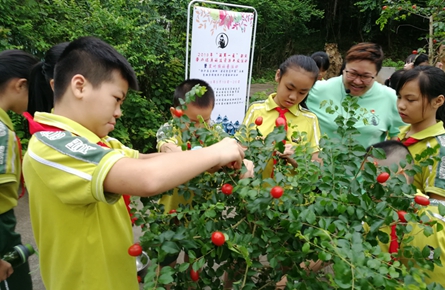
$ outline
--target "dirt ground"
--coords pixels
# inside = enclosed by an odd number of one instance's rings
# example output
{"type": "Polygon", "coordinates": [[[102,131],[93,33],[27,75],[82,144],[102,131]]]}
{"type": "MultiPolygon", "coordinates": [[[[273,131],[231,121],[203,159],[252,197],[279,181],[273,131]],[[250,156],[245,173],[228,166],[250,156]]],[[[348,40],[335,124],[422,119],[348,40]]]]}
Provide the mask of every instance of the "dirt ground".
{"type": "Polygon", "coordinates": [[[266,83],[264,84],[252,84],[250,88],[250,96],[253,96],[255,93],[264,91],[267,95],[274,92],[275,91],[276,83],[266,83]]]}

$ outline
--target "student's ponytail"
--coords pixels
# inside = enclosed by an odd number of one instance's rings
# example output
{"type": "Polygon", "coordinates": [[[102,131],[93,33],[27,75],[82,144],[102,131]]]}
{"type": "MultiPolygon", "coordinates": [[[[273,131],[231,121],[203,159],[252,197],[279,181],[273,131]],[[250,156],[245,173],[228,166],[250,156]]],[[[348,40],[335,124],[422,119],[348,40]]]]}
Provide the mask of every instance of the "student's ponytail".
{"type": "Polygon", "coordinates": [[[29,87],[29,99],[27,111],[33,116],[36,111],[45,112],[50,112],[54,106],[54,95],[50,83],[53,78],[54,80],[54,69],[57,61],[60,56],[69,43],[65,42],[53,46],[45,55],[45,59],[33,67],[30,78],[29,87]]]}
{"type": "Polygon", "coordinates": [[[43,68],[44,62],[42,61],[35,65],[32,70],[31,73],[29,85],[29,96],[28,107],[27,111],[32,115],[37,111],[46,112],[50,112],[53,107],[54,102],[53,99],[53,92],[51,87],[44,74],[43,68]]]}

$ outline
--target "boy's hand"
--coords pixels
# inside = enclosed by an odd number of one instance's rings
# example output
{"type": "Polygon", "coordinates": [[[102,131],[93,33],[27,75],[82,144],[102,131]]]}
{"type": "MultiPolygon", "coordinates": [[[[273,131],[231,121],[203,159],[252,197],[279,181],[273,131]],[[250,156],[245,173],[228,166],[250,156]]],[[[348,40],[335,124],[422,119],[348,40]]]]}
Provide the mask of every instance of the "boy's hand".
{"type": "Polygon", "coordinates": [[[11,264],[5,261],[0,259],[0,282],[5,280],[14,272],[12,267],[11,264]]]}
{"type": "Polygon", "coordinates": [[[217,166],[225,166],[236,169],[240,169],[242,165],[242,161],[244,157],[244,151],[242,147],[238,143],[235,139],[230,138],[226,137],[221,141],[209,147],[215,149],[215,154],[219,154],[220,160],[217,166]]]}

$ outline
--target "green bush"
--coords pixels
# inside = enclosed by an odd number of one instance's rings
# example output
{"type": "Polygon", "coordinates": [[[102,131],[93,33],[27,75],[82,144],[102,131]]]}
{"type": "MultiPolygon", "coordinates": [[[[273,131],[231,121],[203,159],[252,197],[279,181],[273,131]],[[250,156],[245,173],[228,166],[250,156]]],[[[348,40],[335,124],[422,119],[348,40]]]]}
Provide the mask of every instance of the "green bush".
{"type": "MultiPolygon", "coordinates": [[[[397,210],[403,210],[409,213],[406,217],[411,222],[418,223],[422,221],[425,234],[430,234],[432,230],[424,213],[421,217],[413,214],[420,206],[411,204],[415,188],[406,184],[405,176],[394,174],[399,168],[382,167],[366,161],[370,155],[380,159],[385,157],[382,150],[374,149],[368,152],[354,140],[358,132],[353,126],[365,112],[361,111],[356,98],[347,98],[343,103],[343,109],[350,119],[339,116],[335,121],[339,126],[340,140],[322,138],[319,156],[324,160],[322,165],[311,161],[310,148],[306,145],[297,146],[293,157],[298,163],[298,168],[294,169],[275,156],[274,152],[284,150],[283,139],[286,135],[283,127],[278,127],[266,137],[261,136],[254,123],[248,128],[242,128],[239,136],[242,141],[249,131],[250,139],[244,145],[249,146],[245,157],[255,162],[255,177],[239,180],[239,173],[226,169],[214,174],[204,173],[178,188],[178,193],[187,199],[194,193],[192,205],[180,205],[176,212],[165,214],[162,205],[158,204],[159,197],[141,199],[144,207],[133,211],[137,219],[136,224],[143,227],[143,235],[140,239],[142,246],[153,260],[145,279],[144,289],[163,289],[169,283],[173,289],[223,289],[222,277],[225,271],[233,282],[233,289],[275,289],[275,283],[287,274],[287,289],[426,289],[423,273],[417,268],[408,269],[398,261],[393,261],[388,253],[382,251],[377,241],[389,242],[388,234],[381,231],[382,227],[397,224],[397,233],[408,233],[411,228],[398,220],[397,210]],[[308,265],[310,260],[320,260],[333,268],[333,273],[321,271],[317,272],[306,271],[301,265],[308,265]],[[170,262],[183,250],[190,260],[172,267],[166,266],[160,271],[156,270],[159,264],[170,262]],[[271,159],[277,159],[273,178],[262,176],[262,172],[271,159]],[[224,243],[218,247],[210,240],[215,230],[224,233],[224,243]],[[272,186],[280,186],[285,192],[280,198],[273,198],[270,193],[272,186]],[[390,174],[390,178],[384,186],[375,180],[382,171],[390,174]],[[224,195],[221,189],[224,184],[232,184],[234,194],[224,195]],[[192,269],[199,272],[199,280],[193,281],[190,275],[192,269]],[[363,222],[369,225],[369,231],[365,232],[363,222]]],[[[182,131],[182,141],[208,146],[225,136],[210,128],[192,128],[182,131]]],[[[420,267],[439,267],[441,263],[437,256],[430,261],[423,258],[422,249],[410,248],[413,258],[420,267]]],[[[186,129],[187,118],[183,117],[172,120],[177,128],[186,129]]],[[[417,165],[413,170],[405,170],[411,176],[421,170],[417,165]]],[[[439,285],[430,284],[427,289],[444,289],[439,285]]],[[[293,138],[306,138],[303,132],[294,134],[293,138]]],[[[336,109],[327,104],[327,111],[334,113],[336,109]]],[[[406,162],[401,162],[401,166],[405,168],[406,162]]]]}

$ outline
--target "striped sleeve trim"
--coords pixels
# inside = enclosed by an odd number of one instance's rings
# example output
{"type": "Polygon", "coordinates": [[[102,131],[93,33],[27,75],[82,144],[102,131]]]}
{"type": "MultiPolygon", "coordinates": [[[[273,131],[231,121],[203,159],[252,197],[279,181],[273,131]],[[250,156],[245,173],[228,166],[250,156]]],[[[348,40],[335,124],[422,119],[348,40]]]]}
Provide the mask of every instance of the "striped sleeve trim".
{"type": "Polygon", "coordinates": [[[260,102],[256,102],[251,105],[248,113],[245,118],[244,125],[248,127],[251,122],[252,124],[251,119],[254,114],[254,112],[260,110],[265,109],[266,105],[264,101],[260,102]]]}
{"type": "Polygon", "coordinates": [[[86,173],[76,169],[51,161],[50,161],[39,156],[30,149],[28,148],[27,154],[33,159],[38,162],[45,165],[65,172],[79,177],[80,178],[90,181],[92,180],[92,175],[86,173]]]}
{"type": "Polygon", "coordinates": [[[96,200],[104,202],[109,204],[113,204],[117,202],[122,195],[112,193],[104,192],[103,183],[113,165],[119,160],[125,156],[118,154],[113,154],[108,158],[104,158],[99,165],[98,170],[94,173],[94,177],[92,186],[93,190],[93,195],[96,200]]]}

